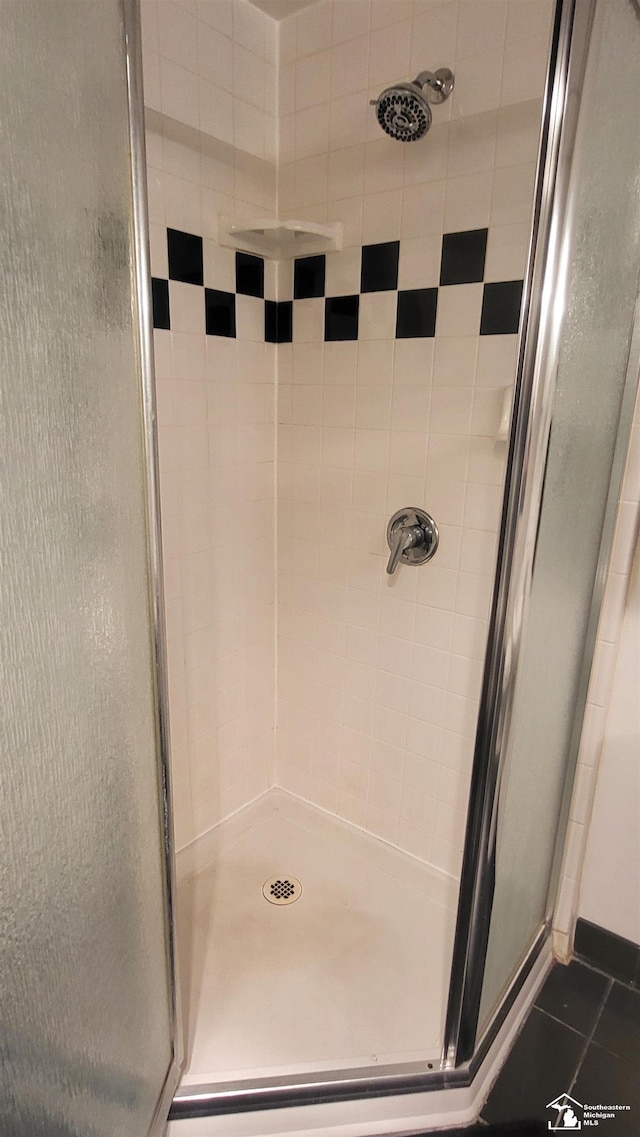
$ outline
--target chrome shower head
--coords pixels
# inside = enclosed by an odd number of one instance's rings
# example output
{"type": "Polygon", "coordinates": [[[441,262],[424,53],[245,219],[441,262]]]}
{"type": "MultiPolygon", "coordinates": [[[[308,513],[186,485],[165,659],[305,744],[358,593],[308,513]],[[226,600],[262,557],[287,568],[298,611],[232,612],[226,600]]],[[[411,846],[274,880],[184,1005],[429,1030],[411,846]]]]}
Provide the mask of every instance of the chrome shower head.
{"type": "Polygon", "coordinates": [[[441,103],[449,97],[454,85],[454,75],[448,68],[443,68],[433,73],[426,71],[420,73],[413,82],[402,82],[384,90],[376,100],[371,100],[370,105],[375,107],[378,121],[385,132],[395,139],[406,142],[418,140],[428,132],[432,121],[432,115],[429,103],[441,103]]]}

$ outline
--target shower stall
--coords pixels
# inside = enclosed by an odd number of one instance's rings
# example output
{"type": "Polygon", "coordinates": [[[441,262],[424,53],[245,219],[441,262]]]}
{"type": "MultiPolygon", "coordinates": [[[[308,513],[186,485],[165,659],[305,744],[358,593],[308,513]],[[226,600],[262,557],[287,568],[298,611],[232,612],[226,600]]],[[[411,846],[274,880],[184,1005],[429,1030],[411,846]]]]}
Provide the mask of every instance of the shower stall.
{"type": "Polygon", "coordinates": [[[2,978],[3,1133],[139,1137],[144,1132],[195,1135],[280,1132],[386,1133],[470,1121],[551,961],[554,907],[593,652],[640,367],[640,84],[640,15],[635,0],[490,1],[316,0],[278,21],[248,0],[66,0],[0,0],[3,111],[2,186],[3,590],[5,720],[2,978]]]}

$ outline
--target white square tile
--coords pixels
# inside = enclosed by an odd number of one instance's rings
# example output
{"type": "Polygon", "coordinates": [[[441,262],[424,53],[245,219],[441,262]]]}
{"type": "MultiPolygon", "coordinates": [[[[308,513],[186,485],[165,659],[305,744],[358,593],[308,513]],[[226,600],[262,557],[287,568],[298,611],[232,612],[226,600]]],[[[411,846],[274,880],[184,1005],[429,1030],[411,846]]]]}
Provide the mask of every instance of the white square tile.
{"type": "Polygon", "coordinates": [[[496,110],[477,114],[468,119],[464,118],[451,122],[449,129],[448,175],[452,177],[493,169],[495,156],[498,118],[496,110]]]}
{"type": "Polygon", "coordinates": [[[367,387],[358,387],[356,395],[356,428],[385,431],[390,430],[391,406],[391,387],[369,386],[367,387]]]}
{"type": "Polygon", "coordinates": [[[299,111],[293,116],[289,116],[294,119],[295,155],[296,160],[313,156],[317,154],[324,154],[328,147],[329,119],[329,109],[327,103],[311,107],[305,110],[299,111]]]}
{"type": "Polygon", "coordinates": [[[467,55],[503,47],[505,35],[507,15],[507,0],[460,0],[457,34],[456,61],[467,55]]]}
{"type": "Polygon", "coordinates": [[[357,380],[358,386],[378,386],[391,387],[393,374],[393,359],[395,343],[391,340],[380,341],[373,341],[359,340],[357,350],[357,380]]]}
{"type": "MultiPolygon", "coordinates": [[[[366,34],[345,42],[340,43],[331,51],[331,98],[334,99],[353,92],[366,90],[368,83],[369,39],[366,34]]],[[[350,0],[341,0],[340,5],[334,5],[334,26],[336,13],[350,0]]]]}
{"type": "Polygon", "coordinates": [[[364,146],[361,144],[340,150],[330,153],[328,160],[328,194],[331,199],[338,199],[362,194],[364,187],[364,146]]]}
{"type": "Polygon", "coordinates": [[[542,117],[542,99],[535,99],[523,103],[519,103],[500,108],[498,114],[495,166],[513,165],[536,160],[539,145],[542,117]]]}
{"type": "Polygon", "coordinates": [[[378,193],[366,193],[364,200],[362,235],[362,244],[370,244],[398,240],[401,234],[401,218],[402,196],[396,189],[378,193]]]}
{"type": "Polygon", "coordinates": [[[449,145],[449,122],[440,123],[434,122],[429,131],[428,140],[424,146],[411,144],[404,147],[403,163],[404,169],[404,185],[410,185],[443,180],[447,175],[447,169],[449,145]]]}
{"type": "Polygon", "coordinates": [[[415,386],[394,385],[392,400],[392,430],[419,432],[427,431],[429,427],[429,407],[430,393],[415,386]]]}
{"type": "Polygon", "coordinates": [[[233,14],[233,39],[259,56],[264,57],[265,47],[265,28],[268,17],[261,11],[247,0],[233,0],[232,10],[233,14]]]}
{"type": "Polygon", "coordinates": [[[405,431],[392,434],[390,443],[389,466],[389,472],[424,478],[427,459],[427,435],[417,431],[405,431]]]}
{"type": "Polygon", "coordinates": [[[331,55],[329,51],[320,51],[315,54],[298,59],[296,63],[295,90],[295,101],[296,111],[321,103],[326,103],[329,98],[331,74],[331,55]]]}
{"type": "Polygon", "coordinates": [[[365,143],[365,194],[369,195],[391,190],[400,191],[403,183],[403,166],[398,153],[398,143],[382,133],[380,137],[365,143]]]}
{"type": "Polygon", "coordinates": [[[296,34],[297,28],[296,19],[296,15],[292,14],[278,22],[278,40],[279,60],[280,66],[290,64],[295,61],[296,55],[296,34]]]}
{"type": "Polygon", "coordinates": [[[444,232],[454,232],[488,226],[491,213],[491,199],[493,183],[493,173],[488,171],[449,178],[446,185],[446,197],[444,209],[444,232]]]}
{"type": "Polygon", "coordinates": [[[506,45],[502,76],[500,99],[501,105],[524,102],[531,99],[541,98],[543,94],[549,53],[548,36],[544,34],[517,40],[506,45]]]}
{"type": "Polygon", "coordinates": [[[406,386],[412,385],[427,391],[430,387],[432,380],[434,345],[434,339],[418,338],[396,340],[394,354],[394,384],[406,386]]]}
{"type": "Polygon", "coordinates": [[[179,65],[165,57],[160,57],[161,104],[163,113],[181,122],[198,129],[200,125],[200,117],[198,95],[198,78],[196,74],[179,65]]]}
{"type": "Polygon", "coordinates": [[[361,261],[361,251],[358,247],[328,254],[326,260],[326,282],[325,291],[327,296],[341,296],[358,294],[360,289],[361,261]]]}
{"type": "Polygon", "coordinates": [[[398,284],[399,289],[411,289],[437,286],[439,282],[442,240],[439,232],[433,232],[422,237],[405,239],[401,241],[400,248],[398,284]]]}
{"type": "Polygon", "coordinates": [[[324,355],[322,375],[322,380],[324,385],[338,384],[343,385],[355,385],[358,354],[358,346],[357,342],[340,341],[324,343],[324,355]]]}
{"type": "Polygon", "coordinates": [[[198,26],[198,70],[201,77],[205,78],[215,85],[230,91],[233,87],[233,48],[231,40],[215,28],[201,21],[198,26]]]}
{"type": "Polygon", "coordinates": [[[411,19],[404,19],[371,32],[369,48],[369,83],[384,86],[397,82],[399,76],[404,76],[409,69],[411,34],[411,19]]]}
{"type": "Polygon", "coordinates": [[[463,118],[495,109],[500,105],[501,80],[503,71],[503,54],[500,48],[489,51],[481,51],[456,60],[455,67],[456,82],[451,100],[452,118],[463,118]]]}
{"type": "Polygon", "coordinates": [[[474,382],[478,344],[478,337],[473,335],[465,336],[444,336],[436,339],[434,350],[434,359],[433,382],[434,386],[472,387],[474,382]]]}
{"type": "Polygon", "coordinates": [[[187,13],[171,0],[164,0],[158,7],[158,50],[163,57],[191,71],[197,71],[198,51],[198,35],[196,19],[187,13]]]}
{"type": "Polygon", "coordinates": [[[493,225],[489,230],[484,278],[485,282],[515,280],[524,278],[531,234],[529,226],[522,222],[510,225],[493,225]]]}
{"type": "Polygon", "coordinates": [[[436,321],[436,336],[452,336],[459,337],[479,335],[483,290],[483,285],[479,283],[447,286],[439,287],[436,321]]]}
{"type": "Polygon", "coordinates": [[[238,294],[236,298],[236,328],[238,339],[246,339],[263,343],[265,328],[264,324],[265,316],[265,309],[264,300],[260,298],[238,294]]]}
{"type": "Polygon", "coordinates": [[[359,336],[361,340],[373,339],[392,340],[395,336],[397,304],[397,294],[395,289],[381,292],[362,293],[360,297],[359,312],[359,336]]]}
{"type": "MultiPolygon", "coordinates": [[[[264,60],[237,43],[233,43],[233,92],[235,96],[253,105],[264,108],[265,92],[265,69],[264,60]]],[[[211,79],[215,83],[215,77],[211,79]]]]}
{"type": "Polygon", "coordinates": [[[490,225],[493,226],[522,223],[529,224],[531,216],[535,186],[535,163],[525,163],[517,165],[501,168],[495,170],[490,215],[490,225]]]}
{"type": "Polygon", "coordinates": [[[406,186],[403,191],[402,218],[401,240],[421,237],[430,232],[436,231],[442,234],[446,182],[437,182],[406,186]]]}
{"type": "Polygon", "coordinates": [[[410,19],[413,13],[413,0],[372,0],[371,15],[371,25],[372,29],[382,28],[406,19],[410,19]]]}
{"type": "Polygon", "coordinates": [[[456,54],[457,4],[438,5],[433,11],[426,11],[419,14],[414,11],[414,17],[412,29],[410,60],[410,70],[417,73],[427,67],[434,67],[443,65],[442,61],[454,59],[456,54]],[[437,59],[441,62],[429,64],[425,61],[437,59]]]}
{"type": "Polygon", "coordinates": [[[295,300],[293,304],[293,337],[295,343],[310,342],[322,343],[324,336],[324,314],[325,304],[323,296],[305,299],[295,300]]]}
{"type": "Polygon", "coordinates": [[[198,86],[200,125],[201,130],[212,137],[224,142],[233,143],[234,114],[233,96],[228,92],[204,79],[200,79],[198,86]]]}
{"type": "Polygon", "coordinates": [[[295,208],[326,201],[328,180],[328,158],[325,154],[302,160],[295,164],[295,179],[294,202],[295,208]]]}
{"type": "Polygon", "coordinates": [[[169,284],[170,306],[172,330],[176,332],[194,333],[202,335],[204,331],[204,290],[198,286],[171,280],[169,284]]]}
{"type": "Polygon", "coordinates": [[[321,0],[297,12],[296,18],[296,50],[298,58],[330,48],[331,43],[332,4],[328,0],[321,0]]]}
{"type": "Polygon", "coordinates": [[[369,0],[339,0],[339,3],[334,3],[333,7],[332,28],[332,42],[337,45],[357,37],[368,35],[370,24],[370,5],[369,0]]]}
{"type": "Polygon", "coordinates": [[[330,105],[329,148],[335,150],[361,144],[365,136],[368,107],[366,102],[361,93],[355,93],[332,99],[330,105]]]}

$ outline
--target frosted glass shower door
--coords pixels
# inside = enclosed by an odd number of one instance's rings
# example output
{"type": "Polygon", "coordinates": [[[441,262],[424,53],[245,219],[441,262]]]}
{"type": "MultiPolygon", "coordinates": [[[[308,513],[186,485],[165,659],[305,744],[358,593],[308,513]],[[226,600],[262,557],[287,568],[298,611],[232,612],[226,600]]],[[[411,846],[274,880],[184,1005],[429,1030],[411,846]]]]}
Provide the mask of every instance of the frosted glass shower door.
{"type": "Polygon", "coordinates": [[[596,0],[578,119],[578,126],[570,179],[569,214],[552,304],[559,329],[554,359],[552,417],[526,625],[522,635],[505,774],[498,810],[494,893],[480,1013],[481,1030],[519,969],[542,925],[551,917],[558,864],[556,842],[559,822],[567,807],[565,783],[575,763],[609,540],[620,483],[622,462],[630,425],[638,366],[638,345],[633,341],[640,267],[640,87],[640,11],[632,0],[596,0]]]}
{"type": "Polygon", "coordinates": [[[135,277],[134,221],[128,80],[133,83],[135,27],[120,0],[0,0],[0,446],[1,462],[0,679],[2,686],[0,856],[0,1133],[12,1137],[144,1137],[165,1121],[176,1074],[164,814],[150,577],[145,440],[135,277]]]}

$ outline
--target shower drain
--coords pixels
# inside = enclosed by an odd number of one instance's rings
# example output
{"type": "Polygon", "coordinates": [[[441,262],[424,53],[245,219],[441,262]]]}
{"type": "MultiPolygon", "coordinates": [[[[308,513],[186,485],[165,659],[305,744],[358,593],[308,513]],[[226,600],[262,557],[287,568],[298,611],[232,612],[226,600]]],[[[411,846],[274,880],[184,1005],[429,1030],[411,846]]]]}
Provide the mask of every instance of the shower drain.
{"type": "Polygon", "coordinates": [[[291,904],[298,900],[302,894],[302,886],[300,881],[294,877],[274,877],[266,879],[262,889],[263,895],[267,901],[275,905],[286,905],[291,904]]]}

